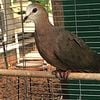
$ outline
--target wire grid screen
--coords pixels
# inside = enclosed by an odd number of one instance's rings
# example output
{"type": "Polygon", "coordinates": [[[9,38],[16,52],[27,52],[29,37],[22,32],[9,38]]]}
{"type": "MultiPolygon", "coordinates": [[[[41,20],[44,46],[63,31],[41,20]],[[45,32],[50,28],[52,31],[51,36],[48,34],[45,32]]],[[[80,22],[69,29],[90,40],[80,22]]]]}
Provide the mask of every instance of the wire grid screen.
{"type": "MultiPolygon", "coordinates": [[[[47,68],[48,66],[45,62],[45,65],[43,59],[36,62],[30,60],[32,56],[26,56],[35,53],[37,53],[37,51],[34,52],[34,46],[35,42],[33,37],[34,35],[34,23],[30,22],[24,23],[23,25],[22,21],[24,14],[23,14],[26,8],[25,8],[29,3],[30,5],[30,1],[24,0],[18,0],[14,1],[6,0],[5,1],[1,0],[0,18],[1,23],[0,28],[1,29],[0,36],[0,62],[1,68],[7,68],[10,70],[14,69],[31,70],[37,70],[46,71],[51,70],[47,68]],[[37,62],[39,63],[38,68],[33,68],[35,62],[35,67],[36,65],[37,67],[37,62]]],[[[77,80],[69,81],[54,79],[42,78],[38,78],[14,77],[6,77],[8,76],[2,77],[1,75],[0,80],[0,99],[3,100],[100,100],[100,88],[99,81],[85,81],[77,80]]],[[[52,7],[54,22],[53,21],[51,17],[50,19],[53,24],[58,27],[63,27],[75,33],[79,36],[86,41],[86,42],[92,49],[97,51],[99,52],[100,43],[99,30],[99,16],[100,18],[99,11],[100,1],[98,0],[93,1],[87,0],[88,1],[79,0],[81,1],[75,0],[52,0],[51,3],[52,3],[52,7]]],[[[50,12],[50,16],[52,17],[52,15],[50,12]]]]}

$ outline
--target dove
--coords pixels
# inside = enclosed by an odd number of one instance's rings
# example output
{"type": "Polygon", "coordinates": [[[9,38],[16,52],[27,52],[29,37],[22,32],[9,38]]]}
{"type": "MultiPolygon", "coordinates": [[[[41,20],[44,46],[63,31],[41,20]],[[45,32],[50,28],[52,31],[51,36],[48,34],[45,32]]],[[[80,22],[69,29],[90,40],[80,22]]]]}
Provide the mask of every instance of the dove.
{"type": "Polygon", "coordinates": [[[23,20],[23,22],[24,22],[29,19],[35,23],[35,31],[34,35],[37,47],[38,50],[41,56],[50,64],[55,67],[59,71],[65,72],[69,70],[71,71],[82,72],[99,72],[100,66],[100,55],[95,52],[96,51],[91,50],[87,44],[84,41],[74,34],[67,30],[62,29],[58,28],[51,24],[49,20],[47,11],[46,10],[42,5],[38,3],[34,3],[27,6],[26,10],[26,14],[23,20]]]}

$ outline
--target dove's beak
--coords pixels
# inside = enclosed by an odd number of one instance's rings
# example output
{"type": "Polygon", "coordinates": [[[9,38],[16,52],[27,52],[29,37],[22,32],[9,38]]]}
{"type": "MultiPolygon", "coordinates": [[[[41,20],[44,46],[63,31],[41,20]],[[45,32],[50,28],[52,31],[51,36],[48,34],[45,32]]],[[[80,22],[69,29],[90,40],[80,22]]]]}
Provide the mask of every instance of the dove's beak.
{"type": "Polygon", "coordinates": [[[23,20],[23,24],[28,18],[28,16],[25,16],[23,20]]]}

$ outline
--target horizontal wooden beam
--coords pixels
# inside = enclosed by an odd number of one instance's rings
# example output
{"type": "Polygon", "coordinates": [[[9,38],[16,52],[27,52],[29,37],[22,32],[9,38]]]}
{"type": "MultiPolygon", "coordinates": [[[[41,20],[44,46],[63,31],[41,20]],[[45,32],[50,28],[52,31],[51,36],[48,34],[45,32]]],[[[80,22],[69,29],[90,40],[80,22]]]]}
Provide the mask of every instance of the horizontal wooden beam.
{"type": "MultiPolygon", "coordinates": [[[[11,76],[22,77],[26,77],[41,78],[56,78],[55,75],[52,74],[52,73],[44,71],[35,71],[21,70],[15,70],[7,69],[9,70],[5,69],[0,69],[0,75],[5,76],[11,76]]],[[[68,77],[68,80],[96,80],[100,81],[100,73],[79,73],[73,72],[75,73],[70,73],[68,77]]]]}

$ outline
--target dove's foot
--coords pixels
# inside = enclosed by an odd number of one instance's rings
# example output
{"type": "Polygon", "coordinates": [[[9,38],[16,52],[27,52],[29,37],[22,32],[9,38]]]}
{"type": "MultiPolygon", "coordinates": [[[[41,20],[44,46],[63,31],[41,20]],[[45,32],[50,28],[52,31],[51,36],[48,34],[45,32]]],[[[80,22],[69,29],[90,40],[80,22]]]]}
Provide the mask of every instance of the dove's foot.
{"type": "Polygon", "coordinates": [[[56,75],[57,78],[62,79],[68,79],[68,77],[71,71],[70,70],[66,71],[56,70],[52,72],[55,76],[56,75]]]}

